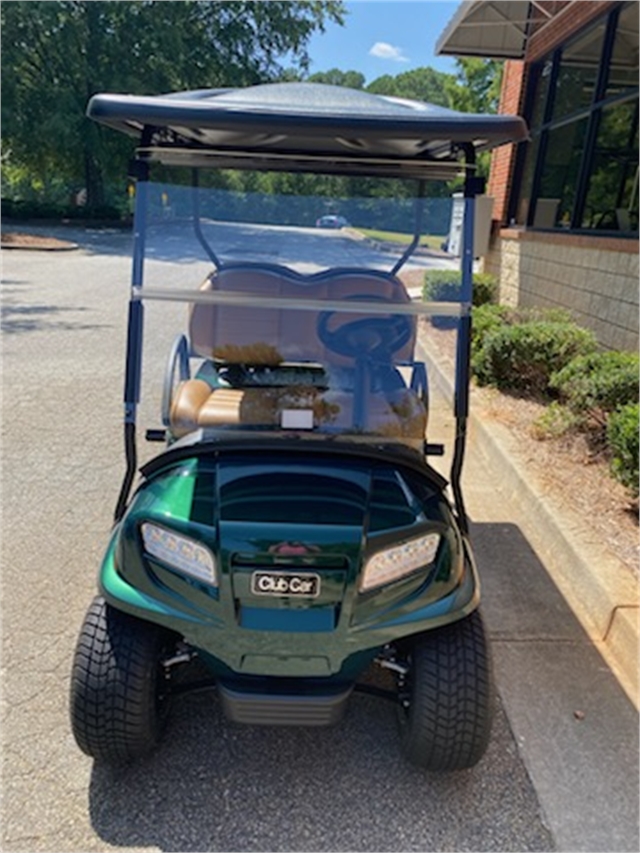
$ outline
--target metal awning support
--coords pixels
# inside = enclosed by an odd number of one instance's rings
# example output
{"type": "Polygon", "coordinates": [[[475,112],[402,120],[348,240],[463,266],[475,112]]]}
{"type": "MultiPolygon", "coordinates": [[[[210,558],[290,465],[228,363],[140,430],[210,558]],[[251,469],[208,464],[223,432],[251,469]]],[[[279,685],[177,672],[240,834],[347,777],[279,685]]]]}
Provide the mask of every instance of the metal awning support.
{"type": "Polygon", "coordinates": [[[527,0],[466,0],[459,8],[451,21],[436,43],[435,53],[440,55],[477,56],[498,59],[524,59],[529,27],[532,14],[542,14],[548,19],[552,16],[536,3],[531,3],[527,0]]]}

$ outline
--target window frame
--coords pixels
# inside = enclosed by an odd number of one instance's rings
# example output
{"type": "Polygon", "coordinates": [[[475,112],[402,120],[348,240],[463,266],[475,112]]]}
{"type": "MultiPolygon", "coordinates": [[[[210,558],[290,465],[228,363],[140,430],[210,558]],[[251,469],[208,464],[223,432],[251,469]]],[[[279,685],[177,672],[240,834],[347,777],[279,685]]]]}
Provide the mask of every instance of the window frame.
{"type": "Polygon", "coordinates": [[[530,127],[531,139],[518,145],[507,211],[509,222],[517,222],[527,155],[532,151],[537,136],[538,143],[533,172],[528,210],[524,224],[527,229],[557,233],[573,233],[637,239],[638,231],[600,230],[582,227],[583,218],[602,113],[612,107],[638,98],[638,88],[628,90],[606,97],[610,67],[620,15],[627,3],[620,3],[604,15],[599,17],[571,36],[569,40],[530,65],[525,91],[523,115],[529,123],[535,109],[539,82],[546,63],[551,62],[551,74],[542,111],[542,120],[537,127],[530,127]],[[575,193],[569,227],[540,227],[533,224],[547,158],[549,137],[552,131],[588,119],[575,187],[575,193]],[[570,43],[581,38],[591,29],[601,26],[605,22],[605,29],[594,93],[590,104],[553,120],[554,101],[563,52],[570,43]]]}

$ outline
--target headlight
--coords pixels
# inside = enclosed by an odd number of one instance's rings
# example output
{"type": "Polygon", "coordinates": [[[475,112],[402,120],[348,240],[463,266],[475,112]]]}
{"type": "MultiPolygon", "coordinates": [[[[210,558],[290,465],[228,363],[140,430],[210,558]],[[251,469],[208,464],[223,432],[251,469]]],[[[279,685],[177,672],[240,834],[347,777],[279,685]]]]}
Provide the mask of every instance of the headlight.
{"type": "Polygon", "coordinates": [[[141,525],[141,532],[145,550],[149,554],[171,567],[198,580],[211,585],[217,585],[215,562],[213,555],[205,546],[191,539],[184,537],[156,524],[146,522],[141,525]]]}
{"type": "Polygon", "coordinates": [[[437,552],[441,536],[437,533],[431,533],[422,537],[406,541],[400,544],[381,551],[375,554],[366,562],[360,584],[360,591],[365,591],[389,583],[433,562],[437,552]]]}

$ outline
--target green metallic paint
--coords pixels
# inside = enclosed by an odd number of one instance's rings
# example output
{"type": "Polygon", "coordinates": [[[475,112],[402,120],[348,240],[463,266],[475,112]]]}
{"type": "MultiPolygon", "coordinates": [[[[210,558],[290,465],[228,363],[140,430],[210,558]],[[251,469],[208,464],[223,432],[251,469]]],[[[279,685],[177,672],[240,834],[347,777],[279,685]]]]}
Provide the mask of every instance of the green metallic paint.
{"type": "MultiPolygon", "coordinates": [[[[174,608],[170,607],[152,595],[146,594],[125,581],[116,569],[114,557],[115,548],[119,531],[116,529],[102,563],[99,582],[100,592],[114,606],[150,621],[156,621],[169,627],[169,623],[174,621],[177,614],[174,608]]],[[[190,619],[183,613],[179,613],[181,619],[190,619]]]]}
{"type": "MultiPolygon", "coordinates": [[[[217,675],[238,675],[342,679],[370,661],[383,646],[465,616],[478,605],[477,573],[444,498],[432,495],[421,502],[435,518],[430,521],[417,506],[414,524],[367,535],[372,511],[374,464],[344,458],[331,465],[326,461],[276,457],[244,465],[240,460],[192,458],[157,471],[139,488],[123,520],[116,529],[101,569],[101,588],[106,599],[116,607],[168,627],[195,647],[217,675]],[[215,556],[219,584],[215,589],[189,578],[143,553],[140,529],[143,520],[160,523],[207,546],[215,556]],[[385,586],[360,594],[357,587],[366,557],[383,547],[436,530],[443,538],[435,563],[385,586]],[[264,567],[277,571],[318,574],[322,579],[318,597],[263,596],[251,592],[252,572],[264,567]],[[277,521],[268,523],[269,503],[260,502],[261,488],[277,495],[274,483],[288,483],[297,491],[306,482],[319,486],[316,493],[298,495],[299,518],[283,519],[282,512],[296,512],[291,495],[272,511],[277,521]],[[318,513],[316,524],[308,520],[312,512],[318,513]]],[[[392,473],[394,465],[383,460],[378,465],[392,473]]]]}

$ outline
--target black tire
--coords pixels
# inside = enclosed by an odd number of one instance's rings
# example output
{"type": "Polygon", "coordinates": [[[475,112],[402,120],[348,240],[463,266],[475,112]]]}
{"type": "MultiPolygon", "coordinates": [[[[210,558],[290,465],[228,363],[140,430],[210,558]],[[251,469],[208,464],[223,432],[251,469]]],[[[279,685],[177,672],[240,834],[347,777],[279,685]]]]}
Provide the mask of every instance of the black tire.
{"type": "Polygon", "coordinates": [[[489,646],[480,613],[476,611],[468,617],[422,636],[411,649],[407,657],[409,671],[400,698],[399,722],[402,752],[410,762],[432,771],[453,771],[472,767],[483,757],[489,742],[493,718],[494,690],[492,666],[489,646]]]}
{"type": "Polygon", "coordinates": [[[70,706],[72,730],[77,743],[82,751],[96,759],[115,764],[126,763],[151,751],[159,741],[165,726],[169,708],[160,659],[171,646],[171,636],[161,628],[115,609],[98,596],[93,601],[86,615],[76,647],[71,680],[70,706]]]}

